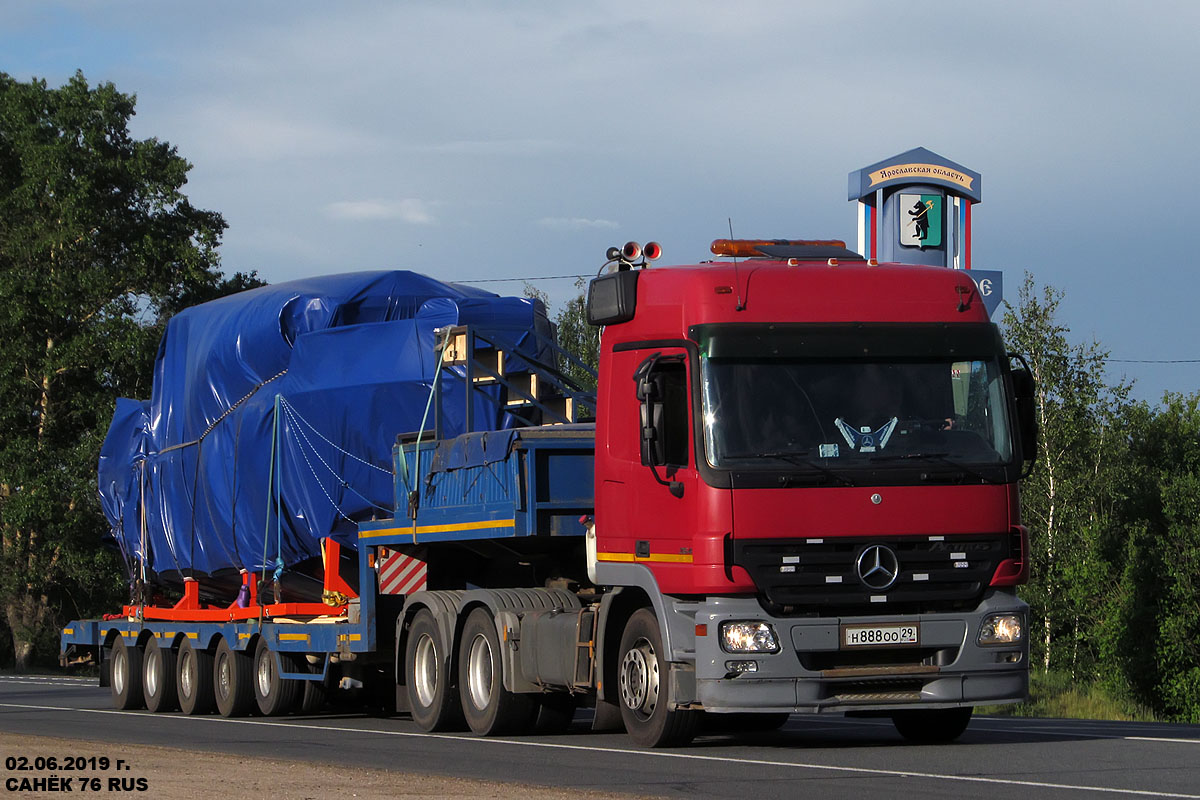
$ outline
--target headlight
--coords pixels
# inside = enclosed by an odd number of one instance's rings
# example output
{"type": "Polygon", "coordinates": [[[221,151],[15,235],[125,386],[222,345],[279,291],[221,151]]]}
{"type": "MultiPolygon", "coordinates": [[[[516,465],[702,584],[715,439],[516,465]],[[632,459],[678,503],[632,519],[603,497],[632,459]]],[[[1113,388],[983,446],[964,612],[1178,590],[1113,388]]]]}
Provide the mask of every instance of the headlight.
{"type": "Polygon", "coordinates": [[[982,623],[977,640],[979,645],[1010,645],[1020,643],[1023,639],[1023,617],[1014,613],[988,616],[982,623]]]}
{"type": "Polygon", "coordinates": [[[730,621],[721,623],[721,643],[724,650],[730,653],[750,653],[755,652],[776,653],[780,650],[774,629],[770,624],[760,621],[730,621]]]}

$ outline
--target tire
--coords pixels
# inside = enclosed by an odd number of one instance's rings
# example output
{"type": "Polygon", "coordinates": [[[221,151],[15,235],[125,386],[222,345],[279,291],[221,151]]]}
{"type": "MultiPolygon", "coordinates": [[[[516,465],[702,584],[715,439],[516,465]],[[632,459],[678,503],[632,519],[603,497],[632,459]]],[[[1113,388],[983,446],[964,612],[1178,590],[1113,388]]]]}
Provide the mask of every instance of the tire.
{"type": "Polygon", "coordinates": [[[140,647],[127,645],[123,636],[118,634],[110,648],[110,686],[115,709],[130,710],[143,708],[145,704],[143,689],[143,655],[140,647]]]}
{"type": "Polygon", "coordinates": [[[465,720],[472,731],[478,735],[485,736],[522,732],[532,727],[538,710],[537,700],[533,695],[513,693],[504,688],[502,651],[494,620],[489,609],[479,607],[470,613],[465,622],[459,644],[458,663],[458,683],[465,720]]]}
{"type": "Polygon", "coordinates": [[[898,711],[892,714],[892,721],[898,732],[907,740],[917,743],[931,744],[952,742],[962,735],[969,724],[973,711],[972,706],[958,708],[898,711]]]}
{"type": "Polygon", "coordinates": [[[661,657],[664,651],[658,622],[651,609],[643,608],[633,614],[626,625],[619,648],[618,676],[619,703],[626,731],[636,744],[645,747],[660,747],[685,745],[695,736],[699,715],[691,710],[671,708],[668,700],[671,694],[670,671],[667,662],[661,657]]]}
{"type": "Polygon", "coordinates": [[[212,713],[215,703],[213,681],[213,656],[209,651],[196,648],[190,639],[184,638],[180,646],[176,667],[176,690],[182,713],[189,715],[200,715],[212,713]]]}
{"type": "Polygon", "coordinates": [[[313,714],[323,709],[328,701],[328,690],[323,679],[302,681],[303,685],[301,691],[300,712],[304,714],[313,714]]]}
{"type": "Polygon", "coordinates": [[[253,665],[251,657],[244,652],[235,650],[226,639],[221,639],[216,651],[213,664],[213,691],[218,711],[224,717],[239,717],[248,715],[254,705],[253,682],[253,665]]]}
{"type": "Polygon", "coordinates": [[[445,731],[462,729],[462,712],[456,689],[451,685],[449,663],[436,621],[428,609],[422,609],[415,615],[409,628],[405,649],[405,671],[406,687],[412,718],[419,728],[425,731],[445,731]]]}
{"type": "Polygon", "coordinates": [[[143,681],[144,697],[147,709],[153,712],[160,713],[178,710],[179,706],[176,681],[176,654],[169,646],[161,647],[156,636],[146,642],[143,658],[143,681]]]}
{"type": "MultiPolygon", "coordinates": [[[[261,714],[265,716],[278,716],[290,713],[298,705],[302,692],[301,681],[281,677],[276,660],[276,654],[270,647],[266,638],[260,637],[257,642],[253,659],[253,683],[254,699],[261,714]]],[[[288,664],[287,658],[280,653],[280,663],[288,664]]]]}

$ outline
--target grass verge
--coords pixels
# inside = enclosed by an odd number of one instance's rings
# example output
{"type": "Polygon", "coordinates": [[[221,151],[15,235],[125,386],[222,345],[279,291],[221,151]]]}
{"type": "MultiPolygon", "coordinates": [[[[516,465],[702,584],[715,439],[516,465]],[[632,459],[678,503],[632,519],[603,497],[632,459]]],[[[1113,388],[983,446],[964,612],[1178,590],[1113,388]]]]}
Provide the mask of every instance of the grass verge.
{"type": "Polygon", "coordinates": [[[977,708],[977,713],[1005,716],[1140,721],[1158,721],[1150,710],[1132,701],[1120,697],[1099,683],[1079,683],[1067,673],[1034,671],[1031,675],[1030,698],[1026,703],[998,706],[984,706],[977,708]]]}

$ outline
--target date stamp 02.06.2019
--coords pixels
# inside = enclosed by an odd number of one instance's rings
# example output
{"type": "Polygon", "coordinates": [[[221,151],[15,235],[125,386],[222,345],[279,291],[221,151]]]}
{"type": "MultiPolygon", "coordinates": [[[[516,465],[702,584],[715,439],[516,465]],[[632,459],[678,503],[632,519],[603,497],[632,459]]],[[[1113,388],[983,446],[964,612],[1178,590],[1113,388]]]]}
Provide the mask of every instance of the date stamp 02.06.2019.
{"type": "Polygon", "coordinates": [[[144,777],[133,774],[131,765],[124,760],[100,756],[70,755],[6,755],[4,759],[5,772],[3,785],[6,793],[58,793],[101,794],[116,792],[145,792],[149,790],[149,781],[144,777]]]}

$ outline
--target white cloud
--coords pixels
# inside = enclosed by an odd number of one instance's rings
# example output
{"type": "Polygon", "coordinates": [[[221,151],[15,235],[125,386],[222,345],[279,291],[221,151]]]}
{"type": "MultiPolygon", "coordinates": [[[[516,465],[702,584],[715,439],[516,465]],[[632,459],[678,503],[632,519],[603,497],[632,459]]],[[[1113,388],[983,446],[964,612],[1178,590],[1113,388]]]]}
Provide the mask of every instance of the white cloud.
{"type": "Polygon", "coordinates": [[[325,214],[332,219],[354,221],[373,221],[396,220],[415,225],[424,225],[433,224],[435,220],[428,203],[419,199],[408,198],[396,201],[388,201],[375,199],[354,201],[338,201],[325,206],[325,214]]]}
{"type": "Polygon", "coordinates": [[[592,219],[576,217],[545,217],[538,220],[538,225],[557,230],[573,231],[591,229],[615,229],[619,227],[617,222],[605,219],[592,219]]]}

